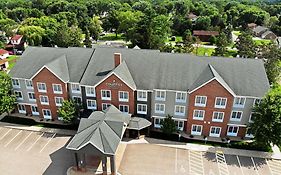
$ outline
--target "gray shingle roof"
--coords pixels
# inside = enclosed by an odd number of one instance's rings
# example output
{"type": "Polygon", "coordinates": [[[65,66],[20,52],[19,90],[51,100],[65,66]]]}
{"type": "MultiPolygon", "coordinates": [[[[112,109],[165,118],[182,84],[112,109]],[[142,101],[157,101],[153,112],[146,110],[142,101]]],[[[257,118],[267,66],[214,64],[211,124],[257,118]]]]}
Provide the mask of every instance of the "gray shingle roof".
{"type": "Polygon", "coordinates": [[[56,59],[46,64],[45,66],[55,74],[59,77],[65,82],[69,81],[68,62],[67,64],[66,56],[64,53],[63,55],[56,59]]]}
{"type": "Polygon", "coordinates": [[[256,34],[257,33],[264,32],[268,30],[268,28],[266,27],[260,26],[255,27],[253,30],[256,34]]]}
{"type": "Polygon", "coordinates": [[[137,117],[132,117],[129,123],[128,128],[129,129],[140,130],[147,127],[151,125],[151,124],[152,123],[147,120],[143,118],[137,117]]]}

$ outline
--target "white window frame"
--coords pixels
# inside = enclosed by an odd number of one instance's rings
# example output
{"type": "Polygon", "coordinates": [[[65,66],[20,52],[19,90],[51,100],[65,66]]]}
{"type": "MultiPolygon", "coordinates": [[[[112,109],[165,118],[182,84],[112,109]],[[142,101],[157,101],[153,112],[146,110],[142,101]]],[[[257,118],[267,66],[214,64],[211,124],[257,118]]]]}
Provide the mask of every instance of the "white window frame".
{"type": "Polygon", "coordinates": [[[22,104],[18,104],[18,109],[19,113],[24,114],[26,114],[26,106],[22,104]],[[24,110],[20,109],[22,106],[24,110]],[[20,108],[20,106],[21,106],[21,107],[20,108]]]}
{"type": "Polygon", "coordinates": [[[38,107],[36,105],[32,105],[30,106],[32,114],[33,115],[39,115],[38,107]],[[34,111],[33,108],[34,107],[38,108],[37,109],[37,111],[34,111]]]}
{"type": "Polygon", "coordinates": [[[180,103],[186,103],[187,95],[187,93],[185,92],[176,92],[175,102],[180,103]],[[177,97],[180,96],[180,98],[177,97]],[[184,99],[181,98],[184,97],[184,99]]]}
{"type": "Polygon", "coordinates": [[[145,104],[137,104],[137,114],[145,114],[146,116],[147,112],[147,105],[145,104]],[[139,111],[139,106],[145,106],[145,111],[143,110],[139,111]]]}
{"type": "Polygon", "coordinates": [[[161,121],[165,120],[163,119],[165,118],[154,117],[154,128],[161,128],[161,121]],[[157,122],[158,121],[160,122],[157,122]]]}
{"type": "Polygon", "coordinates": [[[50,109],[42,109],[42,114],[45,120],[46,119],[52,119],[52,114],[50,109]],[[45,116],[44,111],[49,111],[50,115],[46,115],[45,116]]]}
{"type": "Polygon", "coordinates": [[[249,123],[253,123],[255,121],[252,120],[252,116],[254,113],[255,112],[251,112],[250,115],[249,119],[249,123]]]}
{"type": "Polygon", "coordinates": [[[97,110],[95,109],[97,109],[97,105],[96,100],[87,99],[87,109],[97,110]],[[90,107],[89,103],[94,104],[94,107],[92,104],[90,107]]]}
{"type": "Polygon", "coordinates": [[[118,97],[120,102],[128,102],[129,100],[129,92],[127,91],[118,91],[118,97]],[[127,94],[127,98],[124,98],[125,94],[127,94]],[[121,98],[122,96],[123,93],[123,98],[121,98]]]}
{"type": "Polygon", "coordinates": [[[224,112],[219,111],[215,111],[213,112],[212,121],[215,122],[223,122],[224,118],[224,112]],[[220,114],[222,114],[222,119],[215,119],[215,115],[216,113],[219,117],[220,114]]]}
{"type": "Polygon", "coordinates": [[[191,128],[191,135],[202,135],[203,127],[203,125],[199,125],[193,124],[191,128]],[[193,131],[193,127],[197,127],[201,126],[199,127],[201,127],[201,131],[199,132],[198,133],[197,128],[196,129],[196,131],[193,131]]]}
{"type": "Polygon", "coordinates": [[[79,84],[80,83],[71,83],[71,92],[77,94],[81,94],[81,88],[79,84]],[[77,89],[77,86],[79,87],[77,89]],[[79,89],[80,90],[76,90],[78,89],[79,89]],[[76,86],[75,88],[74,86],[75,86],[76,86]]]}
{"type": "Polygon", "coordinates": [[[157,103],[155,105],[155,113],[158,114],[165,114],[165,104],[157,103]],[[159,110],[157,110],[157,108],[161,109],[160,105],[161,106],[163,106],[163,111],[159,110]],[[158,106],[160,107],[157,107],[158,106]]]}
{"type": "Polygon", "coordinates": [[[212,126],[210,127],[209,136],[214,137],[220,137],[221,131],[222,128],[220,127],[214,126],[212,126]],[[216,129],[220,128],[219,129],[219,133],[218,134],[216,133],[212,133],[212,129],[214,128],[216,132],[216,129]]]}
{"type": "Polygon", "coordinates": [[[85,86],[86,96],[89,97],[96,97],[95,87],[89,86],[85,86]],[[90,92],[94,92],[92,93],[88,93],[90,92]],[[92,91],[92,90],[93,90],[94,91],[92,91]]]}
{"type": "Polygon", "coordinates": [[[164,90],[155,90],[155,100],[158,101],[165,101],[166,99],[166,91],[164,90]],[[159,97],[157,96],[158,94],[156,93],[161,93],[159,95],[161,96],[159,97]],[[164,93],[164,97],[160,97],[163,95],[161,94],[164,93]]]}
{"type": "Polygon", "coordinates": [[[205,114],[205,110],[202,110],[194,109],[193,114],[193,119],[196,120],[204,120],[205,114]],[[198,114],[203,113],[203,117],[201,117],[195,116],[196,112],[198,112],[198,114]]]}
{"type": "Polygon", "coordinates": [[[174,114],[178,116],[185,116],[185,110],[186,110],[185,106],[179,105],[175,105],[174,114]],[[177,107],[182,108],[183,108],[183,113],[177,112],[177,107]]]}
{"type": "Polygon", "coordinates": [[[255,98],[253,102],[253,107],[255,107],[257,99],[258,100],[260,101],[256,104],[259,105],[260,104],[262,99],[258,98],[255,98]]]}
{"type": "MultiPolygon", "coordinates": [[[[101,98],[102,100],[106,100],[110,101],[111,99],[111,90],[106,90],[102,89],[101,92],[101,98]],[[103,92],[110,92],[109,93],[110,97],[103,97],[103,92]]],[[[107,94],[108,93],[106,93],[106,94],[107,94]]]]}
{"type": "Polygon", "coordinates": [[[244,97],[235,97],[233,103],[233,107],[238,108],[244,108],[246,102],[246,98],[244,97]],[[242,100],[243,99],[244,99],[244,103],[242,104],[240,104],[242,100]],[[239,104],[236,104],[236,102],[237,100],[239,104]]]}
{"type": "Polygon", "coordinates": [[[142,90],[138,90],[137,93],[137,101],[147,101],[147,94],[148,96],[147,91],[142,90]],[[143,97],[144,95],[145,97],[146,98],[143,97]]]}
{"type": "Polygon", "coordinates": [[[55,94],[63,94],[62,85],[60,84],[52,84],[53,92],[55,94]],[[59,91],[55,90],[56,85],[58,87],[60,87],[61,91],[59,91]]]}
{"type": "Polygon", "coordinates": [[[206,107],[207,101],[207,96],[204,96],[196,95],[195,98],[194,106],[201,107],[206,107]],[[196,101],[198,101],[195,99],[200,98],[201,98],[200,102],[202,102],[202,98],[205,98],[205,104],[201,103],[197,103],[196,101]]]}
{"type": "Polygon", "coordinates": [[[64,102],[64,98],[62,97],[55,97],[55,103],[57,107],[58,107],[62,106],[63,100],[64,102]],[[61,100],[62,103],[58,103],[61,99],[62,101],[61,100]]]}
{"type": "Polygon", "coordinates": [[[230,120],[233,121],[241,121],[241,120],[243,116],[243,111],[241,111],[233,110],[231,113],[230,120]],[[241,115],[240,119],[237,119],[238,113],[241,113],[241,115]],[[235,114],[236,112],[235,118],[232,117],[234,112],[235,114]]]}
{"type": "Polygon", "coordinates": [[[82,104],[83,103],[82,98],[81,96],[72,96],[73,103],[74,101],[76,104],[75,99],[76,98],[81,99],[78,101],[82,101],[81,102],[77,104],[82,104]]]}
{"type": "Polygon", "coordinates": [[[125,105],[121,104],[119,106],[119,110],[124,113],[129,114],[129,105],[125,105]],[[121,105],[124,109],[124,107],[127,107],[128,111],[127,112],[121,111],[121,105]]]}
{"type": "Polygon", "coordinates": [[[35,93],[33,92],[28,92],[27,94],[29,101],[33,102],[37,102],[36,101],[35,93]],[[34,99],[31,99],[29,94],[34,94],[34,99]]]}
{"type": "Polygon", "coordinates": [[[176,125],[176,128],[181,131],[183,131],[184,127],[184,121],[182,120],[174,120],[176,125]],[[180,128],[180,123],[182,123],[182,125],[180,128]]]}
{"type": "Polygon", "coordinates": [[[38,82],[37,81],[37,86],[38,92],[42,92],[46,93],[47,92],[47,88],[46,83],[38,82]],[[45,89],[44,91],[44,89],[40,89],[40,88],[42,84],[42,88],[44,85],[45,89]]]}
{"type": "Polygon", "coordinates": [[[26,89],[33,89],[33,85],[32,80],[25,80],[26,89]],[[28,85],[31,84],[31,86],[28,85]]]}
{"type": "Polygon", "coordinates": [[[250,138],[254,138],[254,136],[251,132],[251,134],[248,134],[248,130],[250,130],[250,128],[246,128],[246,130],[245,137],[250,138]]]}
{"type": "Polygon", "coordinates": [[[22,91],[15,90],[14,93],[16,95],[16,99],[19,100],[23,100],[23,96],[22,91]],[[16,93],[22,94],[21,95],[21,97],[17,97],[16,93]]]}
{"type": "Polygon", "coordinates": [[[49,99],[48,96],[44,95],[41,95],[39,96],[40,102],[43,106],[44,105],[49,105],[49,99]],[[47,100],[48,102],[42,102],[41,96],[42,97],[47,97],[47,100]]]}
{"type": "Polygon", "coordinates": [[[227,104],[227,98],[223,97],[216,97],[215,102],[215,108],[224,109],[226,108],[227,104]],[[222,104],[218,105],[217,106],[217,101],[220,100],[222,100],[219,102],[223,102],[221,101],[224,100],[225,98],[225,105],[220,105],[222,104]]]}
{"type": "Polygon", "coordinates": [[[12,84],[13,88],[20,88],[20,80],[15,78],[12,78],[11,82],[12,80],[12,84]],[[17,81],[18,83],[19,84],[14,84],[14,81],[17,81]]]}
{"type": "Polygon", "coordinates": [[[227,132],[227,136],[235,136],[235,138],[238,134],[239,130],[239,126],[230,125],[229,127],[228,125],[227,132]],[[232,132],[229,132],[229,130],[231,127],[233,127],[231,128],[237,127],[237,132],[236,133],[232,132]]]}
{"type": "Polygon", "coordinates": [[[110,107],[111,104],[109,103],[102,103],[102,111],[106,110],[109,106],[110,107]],[[104,108],[105,104],[107,106],[108,107],[104,108]]]}

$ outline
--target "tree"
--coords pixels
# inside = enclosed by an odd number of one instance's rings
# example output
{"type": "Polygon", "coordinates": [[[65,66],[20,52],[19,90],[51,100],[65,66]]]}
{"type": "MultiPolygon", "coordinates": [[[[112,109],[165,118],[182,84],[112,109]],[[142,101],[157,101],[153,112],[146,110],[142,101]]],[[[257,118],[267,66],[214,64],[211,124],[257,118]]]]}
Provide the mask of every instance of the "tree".
{"type": "Polygon", "coordinates": [[[90,26],[88,27],[90,34],[94,40],[98,40],[100,35],[103,30],[102,25],[102,23],[99,17],[100,16],[93,16],[93,18],[91,20],[90,26]]]}
{"type": "Polygon", "coordinates": [[[19,34],[25,35],[24,36],[26,39],[29,45],[33,46],[37,46],[41,45],[42,39],[45,34],[45,29],[44,29],[39,26],[21,26],[19,30],[19,34]]]}
{"type": "Polygon", "coordinates": [[[1,72],[0,73],[0,114],[7,112],[9,114],[10,111],[13,110],[15,105],[16,99],[14,95],[11,95],[12,84],[11,79],[8,74],[1,72]]]}
{"type": "Polygon", "coordinates": [[[238,54],[240,57],[247,58],[254,58],[255,56],[255,45],[251,34],[247,32],[242,32],[241,35],[238,36],[238,40],[236,44],[235,45],[238,50],[238,54]]]}
{"type": "Polygon", "coordinates": [[[175,132],[177,131],[175,121],[173,120],[171,115],[167,115],[163,121],[161,121],[161,131],[166,134],[170,135],[175,132]]]}
{"type": "Polygon", "coordinates": [[[216,46],[215,51],[213,54],[216,56],[224,56],[226,54],[227,50],[227,45],[229,44],[228,41],[227,37],[225,33],[221,32],[217,38],[216,44],[217,48],[216,46]]]}
{"type": "Polygon", "coordinates": [[[81,29],[76,26],[67,27],[67,22],[64,21],[59,27],[55,37],[55,44],[60,47],[79,47],[83,44],[81,42],[83,38],[82,37],[82,33],[81,29]]]}
{"type": "Polygon", "coordinates": [[[200,16],[200,18],[199,16],[195,22],[195,29],[202,30],[206,30],[210,27],[211,23],[211,21],[210,17],[206,16],[200,16]]]}
{"type": "Polygon", "coordinates": [[[281,86],[279,85],[275,85],[262,100],[260,104],[254,107],[253,121],[254,121],[250,126],[251,131],[254,135],[254,139],[258,144],[263,145],[269,147],[271,143],[278,145],[281,145],[281,86]]]}
{"type": "Polygon", "coordinates": [[[65,100],[64,102],[63,100],[62,106],[58,109],[58,113],[59,117],[61,117],[62,118],[64,122],[68,123],[74,120],[77,115],[77,109],[75,103],[72,101],[65,100]]]}

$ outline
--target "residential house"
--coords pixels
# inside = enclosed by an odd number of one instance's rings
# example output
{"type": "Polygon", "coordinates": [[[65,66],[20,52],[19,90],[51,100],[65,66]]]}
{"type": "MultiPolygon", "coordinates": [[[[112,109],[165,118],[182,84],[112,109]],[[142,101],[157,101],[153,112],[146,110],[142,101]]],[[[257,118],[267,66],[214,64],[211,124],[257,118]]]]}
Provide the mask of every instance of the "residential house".
{"type": "Polygon", "coordinates": [[[6,71],[8,69],[9,65],[8,60],[6,59],[0,59],[0,71],[6,71]]]}
{"type": "Polygon", "coordinates": [[[248,26],[247,27],[252,30],[258,25],[254,23],[250,23],[246,25],[248,26]]]}
{"type": "Polygon", "coordinates": [[[261,26],[258,26],[256,27],[252,30],[255,36],[260,37],[262,36],[262,34],[270,30],[269,29],[269,28],[261,26]]]}
{"type": "Polygon", "coordinates": [[[17,112],[41,118],[59,120],[57,110],[62,104],[63,100],[70,99],[82,104],[83,108],[88,111],[102,111],[113,105],[123,112],[150,120],[153,124],[151,129],[159,130],[162,120],[169,114],[175,122],[177,129],[189,135],[196,135],[214,137],[253,137],[247,128],[251,120],[253,105],[259,104],[260,100],[269,89],[269,85],[262,60],[250,59],[214,57],[203,57],[187,54],[161,53],[157,50],[129,49],[115,48],[58,48],[28,47],[10,73],[12,79],[13,91],[17,97],[17,112]]]}
{"type": "Polygon", "coordinates": [[[26,46],[26,44],[24,40],[22,35],[16,35],[12,37],[11,38],[9,42],[6,46],[6,50],[11,51],[15,54],[16,54],[16,51],[23,51],[26,46]]]}
{"type": "Polygon", "coordinates": [[[213,36],[218,36],[219,34],[219,32],[215,31],[210,31],[198,30],[194,30],[193,32],[193,36],[198,37],[201,41],[206,42],[210,41],[210,37],[213,36]]]}
{"type": "Polygon", "coordinates": [[[19,45],[21,43],[23,36],[21,35],[17,35],[13,36],[10,40],[10,43],[13,45],[19,45]]]}
{"type": "Polygon", "coordinates": [[[265,39],[274,40],[278,37],[271,31],[268,31],[264,32],[261,36],[262,39],[265,39]]]}
{"type": "Polygon", "coordinates": [[[189,13],[187,17],[189,19],[193,22],[195,22],[197,20],[198,16],[192,13],[189,13]]]}
{"type": "Polygon", "coordinates": [[[9,56],[9,52],[3,49],[0,49],[0,59],[3,60],[1,59],[5,59],[9,56]]]}

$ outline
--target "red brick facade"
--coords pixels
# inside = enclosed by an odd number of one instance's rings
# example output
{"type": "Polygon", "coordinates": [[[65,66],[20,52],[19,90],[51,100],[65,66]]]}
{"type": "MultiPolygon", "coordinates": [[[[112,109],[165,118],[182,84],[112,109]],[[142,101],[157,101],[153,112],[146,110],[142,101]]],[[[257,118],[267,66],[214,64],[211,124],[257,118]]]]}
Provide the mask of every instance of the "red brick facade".
{"type": "Polygon", "coordinates": [[[128,105],[129,107],[129,113],[134,114],[135,111],[134,106],[134,91],[127,85],[115,75],[112,75],[102,82],[97,86],[96,87],[97,106],[97,108],[100,112],[102,109],[102,103],[108,103],[112,104],[118,108],[119,108],[119,105],[128,105]],[[119,91],[125,91],[129,93],[129,101],[127,102],[120,102],[119,99],[119,91]],[[111,99],[110,101],[106,100],[102,100],[101,95],[101,90],[110,90],[111,92],[111,99]]]}
{"type": "Polygon", "coordinates": [[[55,103],[55,97],[63,97],[65,101],[67,98],[68,100],[67,85],[67,84],[62,81],[56,76],[46,68],[44,68],[32,79],[33,83],[35,96],[37,100],[38,112],[39,110],[40,117],[43,117],[42,110],[43,109],[50,109],[51,111],[52,119],[57,119],[57,110],[58,108],[55,103]],[[62,88],[62,94],[54,94],[52,84],[60,84],[62,88]],[[46,85],[47,91],[46,93],[42,92],[38,92],[37,82],[38,84],[38,82],[47,84],[46,85]],[[50,105],[42,105],[40,102],[40,95],[48,96],[49,104],[50,105]]]}
{"type": "Polygon", "coordinates": [[[227,124],[229,120],[231,114],[232,106],[234,98],[217,80],[213,80],[204,86],[191,93],[189,97],[188,117],[187,126],[187,130],[186,130],[188,134],[191,134],[191,130],[192,124],[202,125],[203,127],[202,131],[202,135],[207,136],[209,136],[210,131],[210,127],[213,126],[221,127],[221,130],[220,137],[224,137],[226,136],[227,128],[227,124]],[[216,97],[220,97],[227,98],[227,104],[225,109],[219,109],[215,108],[215,103],[216,97]],[[199,107],[195,106],[195,97],[198,96],[207,96],[207,100],[206,107],[199,107]],[[223,122],[212,122],[213,113],[214,111],[223,112],[224,112],[224,117],[223,122]],[[201,110],[205,110],[204,120],[194,120],[193,117],[193,113],[195,109],[201,110]]]}

